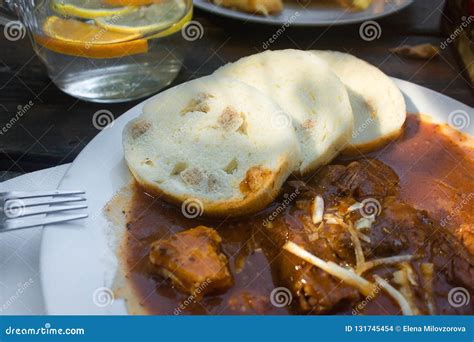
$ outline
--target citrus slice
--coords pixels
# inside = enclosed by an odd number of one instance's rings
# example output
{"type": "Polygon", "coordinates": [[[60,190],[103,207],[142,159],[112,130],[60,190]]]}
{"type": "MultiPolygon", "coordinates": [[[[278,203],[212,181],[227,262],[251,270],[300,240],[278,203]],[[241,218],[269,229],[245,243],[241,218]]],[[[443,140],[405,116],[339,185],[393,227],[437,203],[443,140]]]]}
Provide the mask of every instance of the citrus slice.
{"type": "Polygon", "coordinates": [[[140,39],[127,42],[117,43],[106,45],[94,45],[88,46],[82,43],[65,41],[47,37],[36,35],[35,40],[38,44],[52,51],[63,54],[80,57],[84,57],[98,59],[116,58],[126,56],[145,53],[148,52],[148,44],[146,39],[140,39]]]}
{"type": "Polygon", "coordinates": [[[159,2],[163,0],[103,0],[103,4],[104,3],[111,6],[143,6],[150,5],[159,2]]]}
{"type": "Polygon", "coordinates": [[[91,19],[99,17],[121,15],[130,11],[134,8],[126,5],[126,7],[106,4],[100,0],[53,0],[51,3],[52,9],[56,12],[62,15],[82,18],[91,19]]]}
{"type": "Polygon", "coordinates": [[[64,19],[54,16],[47,18],[43,26],[43,30],[46,36],[36,35],[35,41],[48,49],[63,54],[83,57],[98,58],[113,58],[142,53],[148,52],[148,43],[146,39],[135,39],[140,36],[137,34],[126,34],[114,32],[110,32],[103,28],[72,19],[64,19]]]}
{"type": "Polygon", "coordinates": [[[55,16],[50,16],[44,21],[43,30],[46,35],[52,38],[69,42],[82,43],[85,45],[96,45],[117,43],[132,40],[137,38],[141,35],[138,33],[128,33],[112,32],[104,28],[91,24],[72,19],[65,19],[55,16]]]}
{"type": "Polygon", "coordinates": [[[186,15],[186,3],[182,0],[163,0],[158,3],[146,6],[135,8],[130,11],[119,16],[100,17],[95,19],[97,24],[111,31],[126,33],[141,33],[141,34],[159,31],[171,27],[176,28],[176,22],[182,26],[185,22],[189,21],[189,13],[186,15]],[[187,19],[183,22],[186,17],[187,19]]]}

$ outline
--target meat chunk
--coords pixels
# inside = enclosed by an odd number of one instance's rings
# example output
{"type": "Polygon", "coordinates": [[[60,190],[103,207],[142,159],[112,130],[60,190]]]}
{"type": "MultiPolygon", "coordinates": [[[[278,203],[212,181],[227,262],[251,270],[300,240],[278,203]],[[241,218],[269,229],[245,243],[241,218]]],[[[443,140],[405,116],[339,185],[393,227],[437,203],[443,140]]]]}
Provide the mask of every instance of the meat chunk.
{"type": "Polygon", "coordinates": [[[396,173],[389,167],[380,161],[372,159],[355,161],[346,166],[340,165],[331,165],[322,169],[317,177],[312,181],[312,185],[317,189],[319,193],[323,193],[327,199],[331,199],[335,197],[339,198],[347,196],[353,197],[355,200],[360,201],[367,197],[380,198],[397,194],[399,191],[399,179],[396,173]]]}
{"type": "Polygon", "coordinates": [[[326,314],[349,307],[360,298],[358,291],[354,288],[343,283],[326,272],[307,263],[286,251],[278,258],[278,274],[282,284],[291,290],[294,297],[294,304],[299,311],[304,313],[321,314],[326,314]]]}
{"type": "Polygon", "coordinates": [[[445,273],[447,281],[453,284],[461,284],[467,288],[474,288],[474,267],[473,258],[463,244],[446,230],[435,224],[425,211],[417,210],[405,203],[393,197],[386,197],[381,212],[370,230],[370,250],[366,254],[378,257],[386,257],[395,255],[412,254],[434,264],[437,271],[445,273]]]}
{"type": "MultiPolygon", "coordinates": [[[[426,211],[416,209],[399,198],[399,179],[395,172],[378,160],[360,160],[346,165],[330,165],[322,168],[316,177],[308,183],[296,182],[288,184],[302,192],[295,205],[284,216],[275,220],[271,227],[266,228],[273,245],[263,246],[270,257],[277,284],[286,287],[292,292],[294,305],[298,312],[318,314],[346,311],[357,304],[363,297],[358,290],[319,268],[280,248],[288,241],[295,243],[320,259],[356,269],[361,260],[369,261],[380,258],[407,255],[413,256],[410,266],[418,275],[421,263],[433,264],[435,273],[433,288],[437,289],[435,300],[441,308],[448,297],[447,290],[440,288],[438,284],[446,282],[453,286],[463,286],[471,292],[474,288],[474,259],[456,238],[433,221],[426,211]],[[322,221],[313,224],[311,204],[316,196],[322,196],[324,200],[324,215],[322,221]],[[378,206],[371,214],[358,206],[367,199],[378,206]],[[365,221],[366,227],[356,224],[365,221]]],[[[419,312],[428,313],[424,290],[421,284],[429,280],[422,278],[412,279],[413,302],[419,312]]],[[[363,275],[370,277],[375,274],[385,277],[399,271],[400,265],[395,264],[367,270],[363,275]]]]}
{"type": "Polygon", "coordinates": [[[228,260],[221,250],[221,239],[217,232],[211,228],[203,226],[199,226],[194,228],[181,232],[175,234],[168,239],[164,239],[156,241],[151,245],[151,250],[149,256],[151,263],[156,266],[158,273],[165,277],[170,279],[174,286],[186,293],[199,296],[217,292],[222,292],[231,287],[233,283],[233,279],[228,266],[228,260]]]}
{"type": "Polygon", "coordinates": [[[320,258],[338,263],[349,263],[354,261],[354,254],[348,231],[338,225],[326,225],[317,230],[309,227],[310,216],[308,209],[296,215],[300,220],[301,226],[293,220],[284,222],[278,221],[269,229],[267,234],[272,240],[273,244],[263,247],[267,250],[274,249],[275,253],[273,266],[277,279],[278,284],[289,289],[293,295],[293,304],[297,311],[302,313],[323,314],[334,312],[338,309],[348,308],[361,297],[355,288],[342,283],[339,279],[335,278],[324,271],[309,264],[290,253],[280,249],[286,241],[291,241],[296,243],[320,258]]]}
{"type": "Polygon", "coordinates": [[[245,290],[247,291],[238,292],[234,294],[229,298],[228,303],[229,307],[234,311],[241,314],[264,314],[269,311],[270,307],[269,297],[254,292],[249,290],[245,290]]]}
{"type": "Polygon", "coordinates": [[[417,210],[393,197],[388,197],[384,199],[380,214],[376,219],[370,230],[371,246],[371,254],[378,257],[385,257],[402,254],[418,254],[423,252],[423,247],[428,241],[429,234],[432,229],[429,227],[432,223],[425,212],[417,210]]]}

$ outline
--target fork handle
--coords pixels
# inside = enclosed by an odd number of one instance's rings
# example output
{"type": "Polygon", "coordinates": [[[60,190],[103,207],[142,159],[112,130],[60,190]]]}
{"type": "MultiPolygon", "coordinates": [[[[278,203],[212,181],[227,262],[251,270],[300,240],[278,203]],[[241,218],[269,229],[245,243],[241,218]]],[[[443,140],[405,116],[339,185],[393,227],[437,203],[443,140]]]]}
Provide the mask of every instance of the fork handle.
{"type": "Polygon", "coordinates": [[[8,231],[26,228],[33,227],[41,226],[49,224],[65,222],[75,220],[87,218],[89,216],[86,214],[77,214],[75,215],[48,216],[41,219],[34,218],[30,219],[17,219],[9,221],[5,221],[2,228],[0,228],[0,232],[8,231]]]}

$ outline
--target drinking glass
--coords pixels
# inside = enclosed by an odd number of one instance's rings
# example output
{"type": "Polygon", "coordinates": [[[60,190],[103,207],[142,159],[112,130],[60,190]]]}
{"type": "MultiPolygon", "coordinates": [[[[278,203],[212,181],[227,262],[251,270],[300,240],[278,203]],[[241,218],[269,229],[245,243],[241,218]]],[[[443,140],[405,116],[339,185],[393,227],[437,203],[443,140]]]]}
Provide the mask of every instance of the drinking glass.
{"type": "Polygon", "coordinates": [[[184,58],[186,44],[189,40],[184,31],[192,17],[192,0],[10,0],[2,3],[4,30],[6,38],[12,41],[22,38],[28,33],[36,53],[43,62],[52,81],[64,92],[81,99],[96,102],[120,102],[140,98],[158,91],[172,82],[179,72],[184,58]],[[18,20],[10,20],[5,16],[6,12],[17,14],[18,20]]]}

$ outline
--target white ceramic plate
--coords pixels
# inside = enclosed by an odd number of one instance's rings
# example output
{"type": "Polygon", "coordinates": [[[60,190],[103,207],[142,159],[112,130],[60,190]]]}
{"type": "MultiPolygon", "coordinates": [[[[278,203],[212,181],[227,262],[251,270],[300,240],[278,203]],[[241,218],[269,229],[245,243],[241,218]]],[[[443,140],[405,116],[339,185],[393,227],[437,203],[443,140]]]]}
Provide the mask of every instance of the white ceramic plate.
{"type": "MultiPolygon", "coordinates": [[[[358,12],[352,12],[347,10],[310,3],[304,6],[300,5],[297,0],[284,2],[284,10],[280,13],[276,15],[263,16],[246,13],[214,5],[210,0],[193,0],[194,6],[214,14],[244,21],[264,24],[279,25],[290,24],[296,26],[327,26],[358,23],[383,17],[399,11],[411,4],[414,0],[373,0],[373,3],[366,10],[358,12]]],[[[302,3],[307,3],[303,0],[302,3]]]]}
{"type": "MultiPolygon", "coordinates": [[[[117,267],[117,262],[113,251],[110,247],[110,237],[106,232],[107,222],[102,213],[102,208],[120,188],[130,183],[131,176],[123,159],[121,140],[122,129],[128,121],[141,113],[143,102],[127,112],[115,121],[113,126],[104,130],[81,152],[67,172],[60,185],[61,189],[84,189],[87,193],[90,217],[85,221],[45,227],[43,237],[41,252],[41,277],[47,312],[54,315],[67,314],[127,314],[124,303],[118,299],[110,306],[101,307],[94,303],[93,296],[102,294],[100,288],[111,287],[117,267]]],[[[408,112],[419,112],[431,115],[436,122],[449,122],[455,117],[450,113],[461,114],[458,118],[465,119],[466,112],[474,121],[474,113],[472,108],[438,93],[412,83],[394,79],[404,94],[408,112]]],[[[474,136],[474,122],[465,126],[464,131],[474,136]]],[[[107,301],[107,297],[101,299],[107,301]]]]}

